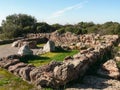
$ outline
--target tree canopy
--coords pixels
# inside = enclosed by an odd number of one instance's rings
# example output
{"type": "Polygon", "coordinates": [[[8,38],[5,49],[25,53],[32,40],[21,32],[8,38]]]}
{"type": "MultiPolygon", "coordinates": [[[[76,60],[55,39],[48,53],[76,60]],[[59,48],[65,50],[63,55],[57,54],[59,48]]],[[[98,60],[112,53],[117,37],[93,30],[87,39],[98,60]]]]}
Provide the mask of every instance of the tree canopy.
{"type": "Polygon", "coordinates": [[[92,22],[80,22],[76,24],[72,25],[71,24],[61,25],[57,23],[58,24],[49,25],[48,23],[44,22],[37,22],[37,19],[34,17],[30,15],[24,14],[15,14],[7,16],[5,20],[2,21],[2,25],[0,27],[0,39],[8,39],[17,37],[27,35],[25,34],[32,33],[50,33],[57,30],[60,33],[64,33],[69,31],[70,32],[77,34],[95,33],[104,34],[119,34],[120,36],[120,24],[117,22],[112,22],[112,21],[104,23],[105,24],[96,24],[92,22]]]}
{"type": "Polygon", "coordinates": [[[10,15],[6,17],[6,20],[3,20],[2,23],[2,30],[3,36],[5,36],[7,38],[12,38],[20,36],[25,33],[32,32],[32,30],[33,30],[35,25],[37,21],[35,18],[29,15],[23,14],[12,14],[14,15],[10,15]]]}

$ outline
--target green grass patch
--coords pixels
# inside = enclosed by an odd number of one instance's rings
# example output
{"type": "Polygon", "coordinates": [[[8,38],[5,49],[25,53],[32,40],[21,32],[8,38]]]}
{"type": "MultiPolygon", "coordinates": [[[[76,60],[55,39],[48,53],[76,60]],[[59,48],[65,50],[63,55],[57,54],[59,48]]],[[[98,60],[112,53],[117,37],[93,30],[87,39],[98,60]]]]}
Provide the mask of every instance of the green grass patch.
{"type": "Polygon", "coordinates": [[[73,51],[69,51],[57,52],[51,52],[41,55],[43,57],[48,57],[50,61],[51,60],[61,61],[67,56],[72,56],[77,53],[78,53],[78,50],[71,50],[73,51]]]}
{"type": "Polygon", "coordinates": [[[80,51],[76,50],[72,50],[70,51],[66,51],[54,52],[50,52],[43,54],[39,56],[28,56],[21,58],[21,61],[31,64],[35,65],[36,66],[40,66],[46,64],[47,64],[51,61],[53,60],[58,61],[63,61],[63,59],[67,56],[72,56],[80,51]]]}
{"type": "Polygon", "coordinates": [[[9,83],[11,81],[9,79],[5,78],[1,78],[0,81],[0,86],[2,86],[9,83]]]}
{"type": "Polygon", "coordinates": [[[46,44],[44,43],[40,44],[37,44],[37,47],[42,47],[46,44]]]}
{"type": "Polygon", "coordinates": [[[24,81],[20,78],[16,76],[4,69],[0,68],[0,90],[37,90],[33,85],[29,84],[28,83],[24,81]]]}

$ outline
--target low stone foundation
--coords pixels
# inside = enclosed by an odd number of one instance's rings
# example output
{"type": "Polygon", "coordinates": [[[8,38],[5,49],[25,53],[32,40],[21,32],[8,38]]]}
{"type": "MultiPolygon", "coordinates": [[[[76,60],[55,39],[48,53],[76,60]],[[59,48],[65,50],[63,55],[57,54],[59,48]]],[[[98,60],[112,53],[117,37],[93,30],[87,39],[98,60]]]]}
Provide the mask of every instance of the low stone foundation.
{"type": "Polygon", "coordinates": [[[113,35],[109,36],[105,36],[101,37],[105,40],[99,42],[99,44],[94,44],[92,48],[89,48],[83,51],[82,50],[77,54],[70,58],[66,58],[63,62],[57,62],[53,61],[51,62],[47,65],[42,66],[38,67],[32,66],[34,65],[29,65],[19,61],[19,59],[13,58],[2,58],[0,61],[0,67],[7,69],[7,70],[16,75],[31,83],[32,83],[39,87],[48,87],[57,88],[57,87],[65,85],[71,81],[76,80],[84,75],[88,69],[92,65],[99,60],[102,60],[103,56],[108,54],[108,52],[112,52],[112,46],[113,48],[114,44],[117,44],[119,40],[119,37],[116,35],[113,35]]]}

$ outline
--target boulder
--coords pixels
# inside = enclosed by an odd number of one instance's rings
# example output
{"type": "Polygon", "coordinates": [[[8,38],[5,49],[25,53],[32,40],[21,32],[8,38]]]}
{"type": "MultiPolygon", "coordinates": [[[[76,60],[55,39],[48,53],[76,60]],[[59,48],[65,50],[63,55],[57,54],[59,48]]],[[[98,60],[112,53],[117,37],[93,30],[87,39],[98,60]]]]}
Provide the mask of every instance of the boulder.
{"type": "Polygon", "coordinates": [[[14,65],[10,66],[9,65],[8,71],[9,71],[13,73],[16,69],[21,68],[27,66],[27,64],[21,62],[14,65]]]}
{"type": "Polygon", "coordinates": [[[57,85],[59,86],[67,84],[68,82],[74,80],[76,78],[75,75],[77,73],[72,73],[75,71],[74,68],[73,64],[66,64],[68,65],[64,64],[60,66],[56,66],[54,69],[54,78],[56,78],[57,85]]]}
{"type": "Polygon", "coordinates": [[[27,66],[15,69],[13,73],[18,76],[22,77],[24,80],[28,80],[29,81],[31,79],[28,79],[29,75],[29,72],[35,68],[35,66],[30,64],[27,65],[27,66]],[[27,76],[26,77],[26,75],[27,75],[27,76]]]}
{"type": "Polygon", "coordinates": [[[33,83],[38,87],[50,87],[55,88],[56,86],[56,84],[53,77],[53,73],[49,72],[43,72],[40,77],[38,77],[36,81],[33,83]]]}
{"type": "Polygon", "coordinates": [[[98,74],[103,75],[101,76],[109,77],[113,78],[118,79],[120,78],[120,73],[116,63],[114,60],[110,60],[106,62],[102,65],[102,67],[98,70],[98,74]]]}
{"type": "Polygon", "coordinates": [[[12,47],[19,47],[23,46],[25,41],[23,40],[18,40],[12,43],[12,47]]]}
{"type": "Polygon", "coordinates": [[[51,61],[49,64],[39,67],[33,69],[30,73],[30,78],[32,82],[33,82],[37,81],[38,83],[37,79],[38,81],[38,78],[42,77],[40,76],[42,75],[46,72],[48,75],[50,72],[54,72],[53,71],[56,66],[60,66],[62,63],[61,62],[51,61]]]}
{"type": "Polygon", "coordinates": [[[43,70],[42,71],[41,67],[36,67],[38,68],[34,68],[30,73],[30,78],[31,82],[35,83],[35,81],[39,78],[37,77],[41,77],[43,70]]]}
{"type": "Polygon", "coordinates": [[[30,46],[28,47],[33,49],[37,47],[37,42],[35,41],[30,41],[22,40],[18,40],[12,43],[12,47],[21,47],[27,44],[27,45],[30,46]]]}
{"type": "Polygon", "coordinates": [[[120,57],[118,56],[116,56],[115,59],[115,61],[120,62],[120,57]]]}
{"type": "Polygon", "coordinates": [[[4,68],[7,69],[11,66],[16,64],[21,62],[17,59],[13,59],[15,60],[8,60],[6,64],[4,64],[4,68]]]}
{"type": "Polygon", "coordinates": [[[31,50],[30,49],[28,45],[25,45],[23,46],[19,49],[18,54],[22,56],[27,55],[33,55],[33,51],[31,50]]]}
{"type": "Polygon", "coordinates": [[[18,40],[12,43],[12,47],[18,47],[18,45],[20,41],[21,40],[18,40]]]}
{"type": "Polygon", "coordinates": [[[56,51],[55,50],[55,43],[53,41],[49,41],[44,45],[43,50],[43,51],[48,52],[56,51]]]}
{"type": "Polygon", "coordinates": [[[25,80],[30,81],[30,71],[32,71],[33,67],[23,67],[25,68],[21,68],[19,71],[19,75],[25,80]]]}

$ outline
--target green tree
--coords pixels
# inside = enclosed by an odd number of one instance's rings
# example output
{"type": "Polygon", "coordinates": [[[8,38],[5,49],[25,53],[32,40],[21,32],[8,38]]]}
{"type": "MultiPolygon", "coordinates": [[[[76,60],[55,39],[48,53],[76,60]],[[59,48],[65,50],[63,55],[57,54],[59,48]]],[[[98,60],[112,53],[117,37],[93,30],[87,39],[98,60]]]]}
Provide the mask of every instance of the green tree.
{"type": "Polygon", "coordinates": [[[33,32],[34,31],[34,27],[37,21],[35,18],[29,15],[23,14],[12,14],[14,15],[10,15],[6,17],[6,20],[3,20],[2,23],[3,32],[2,32],[5,36],[6,38],[13,37],[17,37],[27,33],[33,32]]]}
{"type": "Polygon", "coordinates": [[[54,31],[59,29],[64,26],[61,26],[63,25],[58,24],[55,24],[51,25],[54,31]]]}
{"type": "Polygon", "coordinates": [[[16,25],[12,23],[7,23],[9,24],[5,24],[3,25],[2,36],[3,39],[9,39],[19,36],[20,32],[19,34],[20,29],[21,28],[16,25]]]}
{"type": "Polygon", "coordinates": [[[53,31],[52,27],[48,24],[44,22],[39,22],[37,23],[36,24],[36,31],[39,33],[49,33],[53,31]]]}

